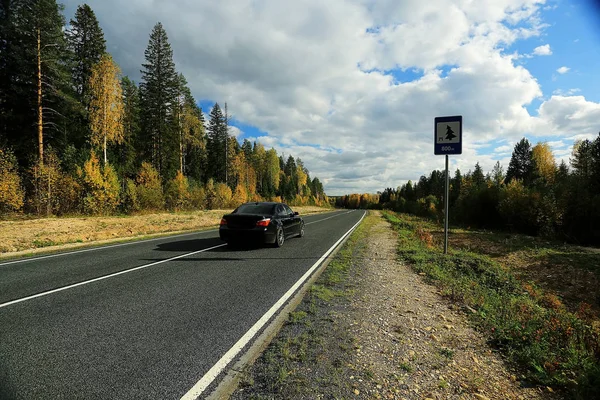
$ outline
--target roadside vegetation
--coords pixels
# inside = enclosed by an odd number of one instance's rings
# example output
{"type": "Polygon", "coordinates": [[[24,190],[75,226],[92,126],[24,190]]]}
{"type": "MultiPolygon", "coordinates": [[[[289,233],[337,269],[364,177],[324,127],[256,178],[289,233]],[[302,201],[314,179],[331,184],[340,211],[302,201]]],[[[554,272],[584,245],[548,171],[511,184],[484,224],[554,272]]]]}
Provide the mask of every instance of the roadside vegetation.
{"type": "Polygon", "coordinates": [[[289,154],[285,157],[257,142],[239,141],[230,123],[233,118],[225,102],[223,109],[217,102],[213,105],[205,122],[205,114],[192,95],[185,77],[177,71],[166,30],[159,21],[153,28],[144,54],[139,54],[141,81],[137,83],[122,75],[119,67],[108,53],[102,29],[91,6],[81,4],[68,24],[63,13],[64,7],[55,0],[4,2],[0,14],[0,139],[0,219],[14,219],[23,215],[36,216],[112,215],[167,211],[188,211],[231,208],[248,201],[284,201],[293,206],[330,206],[318,177],[312,177],[303,162],[289,154]]]}
{"type": "MultiPolygon", "coordinates": [[[[600,245],[600,134],[593,140],[588,139],[575,142],[569,164],[563,161],[558,165],[548,143],[538,143],[533,147],[525,137],[516,144],[506,172],[499,162],[487,174],[477,162],[473,171],[465,173],[458,170],[450,177],[449,200],[451,223],[465,227],[492,229],[556,239],[580,245],[600,245]]],[[[377,194],[356,194],[336,197],[336,206],[350,208],[369,208],[386,209],[426,217],[436,221],[443,221],[445,171],[434,170],[428,176],[424,175],[416,182],[410,181],[396,188],[387,188],[377,194]]]]}
{"type": "MultiPolygon", "coordinates": [[[[600,398],[600,325],[597,312],[598,287],[589,296],[591,303],[584,302],[564,304],[560,291],[547,289],[534,273],[520,270],[521,266],[536,258],[544,258],[546,263],[553,262],[547,255],[553,255],[555,260],[568,261],[570,268],[581,269],[594,274],[600,274],[600,254],[586,251],[583,257],[574,257],[581,252],[576,249],[566,250],[564,245],[531,240],[510,240],[505,236],[503,241],[493,234],[462,230],[460,239],[453,243],[449,254],[444,256],[440,226],[426,219],[386,211],[384,215],[398,233],[399,239],[398,251],[400,258],[409,263],[417,272],[425,274],[447,297],[464,308],[475,326],[489,337],[490,343],[500,349],[522,368],[527,378],[536,383],[564,389],[578,399],[600,398]]],[[[558,280],[569,281],[569,276],[557,276],[558,280]]],[[[557,268],[561,268],[560,262],[556,262],[557,268]]]]}

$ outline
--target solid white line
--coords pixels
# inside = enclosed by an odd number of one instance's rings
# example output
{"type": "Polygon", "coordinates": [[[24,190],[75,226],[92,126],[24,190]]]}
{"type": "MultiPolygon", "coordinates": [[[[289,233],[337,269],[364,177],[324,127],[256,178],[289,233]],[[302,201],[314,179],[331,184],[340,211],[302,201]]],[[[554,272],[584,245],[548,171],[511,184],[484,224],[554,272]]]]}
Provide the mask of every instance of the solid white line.
{"type": "Polygon", "coordinates": [[[196,400],[225,368],[249,342],[256,334],[284,304],[306,280],[314,271],[329,255],[343,239],[347,237],[360,223],[366,214],[366,211],[358,222],[349,230],[322,256],[312,266],[269,310],[225,353],[222,357],[180,400],[196,400]]]}
{"type": "Polygon", "coordinates": [[[188,253],[174,257],[149,264],[144,265],[118,272],[70,285],[51,290],[15,300],[0,304],[0,308],[6,307],[15,304],[36,298],[45,296],[80,286],[99,281],[113,277],[149,267],[175,260],[188,256],[200,253],[221,247],[226,246],[226,243],[204,249],[188,253]]]}
{"type": "MultiPolygon", "coordinates": [[[[218,229],[212,229],[210,230],[193,232],[173,235],[174,236],[165,235],[157,238],[138,240],[133,240],[130,242],[96,247],[79,250],[65,252],[42,256],[26,258],[0,263],[0,267],[8,265],[33,261],[69,255],[94,251],[125,246],[142,243],[154,241],[180,237],[180,236],[199,235],[206,233],[218,232],[218,229]]],[[[324,219],[307,223],[307,225],[334,217],[346,213],[341,213],[324,219]]]]}

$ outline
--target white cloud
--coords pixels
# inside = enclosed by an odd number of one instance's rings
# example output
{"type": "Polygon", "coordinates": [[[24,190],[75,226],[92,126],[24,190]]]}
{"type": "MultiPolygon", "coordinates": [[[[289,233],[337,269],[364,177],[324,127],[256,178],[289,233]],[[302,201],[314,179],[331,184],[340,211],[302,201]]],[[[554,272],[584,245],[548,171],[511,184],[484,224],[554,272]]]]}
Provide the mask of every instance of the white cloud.
{"type": "Polygon", "coordinates": [[[547,56],[552,55],[552,51],[549,44],[544,44],[546,45],[539,46],[534,49],[533,54],[536,55],[547,56]]]}
{"type": "Polygon", "coordinates": [[[568,96],[573,95],[582,91],[578,88],[573,88],[571,89],[566,90],[558,89],[554,90],[552,94],[555,95],[568,96]]]}
{"type": "MultiPolygon", "coordinates": [[[[525,67],[516,63],[518,55],[505,53],[503,49],[524,38],[540,36],[547,25],[539,16],[544,0],[490,0],[486,1],[416,0],[308,0],[297,2],[274,0],[234,0],[226,2],[179,0],[160,2],[149,0],[89,0],[105,32],[108,48],[125,73],[137,80],[151,28],[160,19],[168,33],[178,70],[184,73],[196,98],[228,103],[231,114],[239,121],[268,133],[257,139],[266,146],[302,159],[312,175],[321,178],[329,194],[374,191],[392,187],[444,167],[443,157],[433,156],[433,120],[435,116],[461,114],[464,118],[463,155],[451,157],[451,167],[467,171],[479,161],[484,170],[490,170],[498,159],[507,167],[510,150],[497,154],[482,154],[482,146],[503,138],[510,146],[522,137],[586,135],[597,130],[600,106],[580,96],[566,96],[561,92],[542,103],[536,116],[531,116],[526,107],[543,96],[539,82],[525,67]],[[402,75],[404,71],[416,71],[419,77],[413,80],[395,79],[389,72],[402,75]]],[[[79,2],[65,0],[68,20],[79,2]]],[[[534,53],[551,53],[549,44],[535,48],[534,53]]]]}
{"type": "Polygon", "coordinates": [[[561,67],[556,70],[559,74],[563,74],[567,73],[570,69],[569,67],[563,66],[561,67]]]}

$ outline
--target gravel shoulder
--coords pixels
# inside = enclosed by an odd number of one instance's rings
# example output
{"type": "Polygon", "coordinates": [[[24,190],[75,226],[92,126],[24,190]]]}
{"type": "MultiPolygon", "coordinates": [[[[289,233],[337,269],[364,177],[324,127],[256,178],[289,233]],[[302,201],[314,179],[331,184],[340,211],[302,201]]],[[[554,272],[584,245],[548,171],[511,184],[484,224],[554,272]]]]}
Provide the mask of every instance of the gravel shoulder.
{"type": "Polygon", "coordinates": [[[397,239],[389,224],[376,211],[371,213],[323,274],[263,354],[245,372],[240,385],[231,399],[306,399],[310,398],[421,399],[554,399],[560,397],[549,388],[528,386],[502,356],[487,345],[485,337],[471,328],[465,312],[441,296],[436,288],[428,284],[408,266],[399,262],[396,255],[397,239]],[[330,268],[340,270],[332,275],[330,268]]]}

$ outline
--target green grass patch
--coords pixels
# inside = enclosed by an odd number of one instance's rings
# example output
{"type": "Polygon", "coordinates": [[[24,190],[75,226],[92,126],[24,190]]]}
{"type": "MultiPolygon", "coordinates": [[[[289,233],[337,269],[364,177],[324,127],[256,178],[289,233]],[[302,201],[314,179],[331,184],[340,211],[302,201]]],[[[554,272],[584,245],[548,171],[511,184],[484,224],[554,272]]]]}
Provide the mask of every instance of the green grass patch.
{"type": "Polygon", "coordinates": [[[289,323],[296,324],[302,322],[307,316],[307,312],[303,311],[294,311],[289,314],[288,321],[289,323]]]}
{"type": "Polygon", "coordinates": [[[452,359],[454,355],[454,351],[450,350],[452,349],[444,348],[440,348],[439,352],[440,354],[448,359],[452,359]]]}
{"type": "Polygon", "coordinates": [[[414,369],[409,363],[405,362],[401,362],[399,365],[399,368],[404,371],[408,373],[412,373],[414,370],[414,369]]]}
{"type": "Polygon", "coordinates": [[[508,270],[488,256],[466,251],[451,251],[445,256],[439,246],[432,242],[427,223],[414,217],[385,212],[384,216],[398,233],[399,240],[398,255],[418,272],[422,272],[452,300],[468,306],[477,311],[469,316],[475,326],[487,335],[492,343],[503,351],[526,370],[528,378],[537,383],[570,389],[576,398],[600,398],[600,333],[586,319],[568,311],[557,299],[545,294],[539,289],[530,284],[524,285],[508,270]]]}

